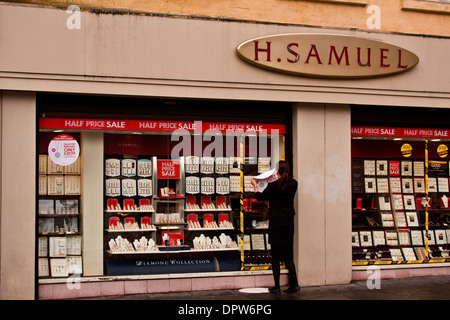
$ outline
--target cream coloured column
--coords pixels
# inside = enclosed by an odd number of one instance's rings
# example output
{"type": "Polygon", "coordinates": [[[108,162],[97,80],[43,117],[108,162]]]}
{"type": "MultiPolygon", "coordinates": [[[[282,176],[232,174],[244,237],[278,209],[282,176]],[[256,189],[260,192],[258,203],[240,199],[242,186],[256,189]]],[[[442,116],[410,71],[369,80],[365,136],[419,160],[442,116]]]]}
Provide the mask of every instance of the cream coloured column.
{"type": "Polygon", "coordinates": [[[307,103],[296,103],[293,108],[293,152],[294,176],[299,182],[299,187],[297,195],[297,210],[295,248],[299,280],[301,285],[320,285],[338,283],[349,283],[351,278],[351,201],[350,169],[351,165],[350,142],[350,107],[346,105],[331,105],[307,103]]]}
{"type": "Polygon", "coordinates": [[[36,227],[35,213],[36,195],[35,191],[36,183],[36,99],[34,93],[14,92],[4,92],[0,94],[1,118],[1,193],[0,226],[0,299],[5,300],[15,299],[20,300],[30,300],[35,298],[35,255],[36,227]]]}
{"type": "Polygon", "coordinates": [[[83,132],[81,135],[82,176],[82,193],[81,204],[82,208],[83,256],[83,276],[92,276],[103,275],[103,209],[103,184],[104,176],[103,133],[96,132],[83,132]]]}

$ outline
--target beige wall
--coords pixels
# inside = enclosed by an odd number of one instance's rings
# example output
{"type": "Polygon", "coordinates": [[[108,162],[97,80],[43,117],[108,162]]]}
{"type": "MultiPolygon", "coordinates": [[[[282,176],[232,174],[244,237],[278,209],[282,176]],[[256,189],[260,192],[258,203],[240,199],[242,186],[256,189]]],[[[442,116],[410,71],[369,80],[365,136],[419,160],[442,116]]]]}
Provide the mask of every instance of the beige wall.
{"type": "Polygon", "coordinates": [[[103,174],[104,170],[103,165],[103,133],[95,132],[83,132],[81,136],[82,177],[82,197],[81,201],[82,215],[82,224],[83,240],[82,244],[83,262],[83,276],[94,276],[103,275],[103,217],[104,213],[103,202],[103,174]]]}
{"type": "Polygon", "coordinates": [[[176,19],[145,15],[81,13],[81,27],[78,31],[68,29],[65,21],[71,16],[61,9],[11,5],[0,2],[0,36],[2,43],[0,50],[0,88],[6,90],[41,91],[145,96],[276,101],[295,101],[349,104],[370,104],[400,106],[449,107],[450,90],[447,67],[450,39],[346,30],[308,28],[304,26],[263,24],[191,19],[176,19]],[[294,33],[325,33],[357,36],[389,42],[411,51],[419,57],[420,63],[410,71],[393,76],[358,80],[345,80],[308,78],[282,74],[258,68],[241,60],[235,52],[236,46],[246,40],[267,34],[294,33]]]}
{"type": "Polygon", "coordinates": [[[51,0],[39,0],[17,1],[13,2],[20,2],[53,4],[65,6],[76,5],[89,8],[107,8],[177,15],[187,15],[225,18],[243,20],[310,25],[324,27],[354,28],[369,30],[373,13],[370,6],[376,5],[380,9],[379,20],[379,26],[375,30],[391,32],[400,32],[420,34],[450,35],[450,4],[443,4],[418,0],[315,0],[300,0],[292,1],[266,0],[257,2],[250,0],[207,1],[185,0],[151,0],[117,0],[113,1],[99,0],[84,0],[80,1],[70,0],[55,1],[51,0]]]}
{"type": "Polygon", "coordinates": [[[34,299],[35,291],[35,222],[36,154],[36,108],[35,95],[31,93],[19,93],[3,92],[1,98],[1,196],[0,219],[0,300],[15,299],[34,299]]]}
{"type": "Polygon", "coordinates": [[[317,285],[343,283],[348,283],[351,279],[351,222],[350,218],[351,206],[351,198],[350,165],[351,161],[350,144],[350,107],[345,105],[307,104],[299,103],[294,106],[293,118],[294,176],[299,180],[299,187],[297,201],[296,247],[299,278],[302,285],[317,285]]]}

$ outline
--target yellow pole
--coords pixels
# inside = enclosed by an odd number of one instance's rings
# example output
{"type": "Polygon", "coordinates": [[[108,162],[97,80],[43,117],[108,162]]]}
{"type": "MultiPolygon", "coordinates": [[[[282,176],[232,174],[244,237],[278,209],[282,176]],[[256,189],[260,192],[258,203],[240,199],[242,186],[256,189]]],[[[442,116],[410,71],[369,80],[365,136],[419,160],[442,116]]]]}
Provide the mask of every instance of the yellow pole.
{"type": "Polygon", "coordinates": [[[243,140],[244,138],[242,134],[240,137],[240,151],[239,155],[240,161],[240,236],[241,266],[241,270],[245,269],[244,268],[244,220],[243,205],[244,183],[243,167],[244,163],[244,157],[243,140]]]}
{"type": "Polygon", "coordinates": [[[425,243],[426,254],[427,260],[429,260],[428,241],[429,234],[428,215],[428,205],[429,201],[428,190],[428,140],[425,140],[425,191],[426,195],[425,214],[425,228],[426,232],[425,243]]]}

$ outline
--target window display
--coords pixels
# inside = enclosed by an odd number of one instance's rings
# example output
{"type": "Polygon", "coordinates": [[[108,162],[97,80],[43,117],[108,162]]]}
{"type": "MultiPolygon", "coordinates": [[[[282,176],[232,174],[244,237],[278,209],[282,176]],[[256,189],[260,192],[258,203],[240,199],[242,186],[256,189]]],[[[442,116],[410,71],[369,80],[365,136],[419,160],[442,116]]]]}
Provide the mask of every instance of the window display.
{"type": "Polygon", "coordinates": [[[450,167],[446,154],[438,153],[449,141],[431,137],[407,137],[399,132],[418,132],[422,130],[397,129],[398,137],[377,137],[360,134],[367,128],[359,127],[353,130],[352,149],[352,191],[353,197],[352,226],[353,265],[415,263],[445,262],[450,260],[450,211],[448,206],[450,167]]]}
{"type": "MultiPolygon", "coordinates": [[[[196,121],[171,121],[41,118],[40,129],[63,129],[73,133],[88,130],[98,130],[102,136],[103,198],[97,200],[103,203],[103,212],[99,212],[103,217],[103,235],[95,235],[103,238],[104,275],[127,275],[230,271],[264,269],[270,268],[270,246],[267,240],[268,223],[265,204],[255,199],[251,178],[274,168],[278,160],[283,159],[285,150],[284,142],[285,126],[277,124],[219,123],[196,121]]],[[[50,179],[40,179],[39,187],[56,194],[80,201],[81,185],[80,181],[81,173],[69,175],[56,166],[50,179]]],[[[67,257],[74,247],[72,240],[67,238],[55,243],[67,257]]],[[[61,261],[56,261],[46,269],[54,268],[54,276],[69,276],[61,268],[61,261]]],[[[72,207],[76,204],[67,202],[61,210],[80,213],[72,207]]],[[[42,202],[42,211],[48,210],[49,203],[42,202]]],[[[48,247],[41,250],[49,255],[53,251],[48,247]]],[[[79,262],[70,260],[67,265],[79,262]]]]}
{"type": "MultiPolygon", "coordinates": [[[[82,233],[80,220],[81,214],[81,162],[79,157],[69,165],[57,165],[47,153],[40,153],[38,161],[39,179],[38,198],[38,250],[39,254],[38,277],[67,277],[73,274],[82,274],[83,267],[82,258],[82,233]]],[[[40,152],[44,152],[55,134],[41,134],[40,147],[40,152]]]]}

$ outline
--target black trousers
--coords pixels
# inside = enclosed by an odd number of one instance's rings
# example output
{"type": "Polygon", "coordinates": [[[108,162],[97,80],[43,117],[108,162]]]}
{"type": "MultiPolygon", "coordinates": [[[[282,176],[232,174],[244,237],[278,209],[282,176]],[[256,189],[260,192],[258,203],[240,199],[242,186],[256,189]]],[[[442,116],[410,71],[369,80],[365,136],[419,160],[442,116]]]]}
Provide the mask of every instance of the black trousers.
{"type": "Polygon", "coordinates": [[[285,262],[286,267],[289,272],[289,287],[294,287],[298,286],[298,282],[297,277],[295,265],[293,259],[293,243],[286,245],[277,245],[271,244],[272,262],[273,275],[274,279],[275,287],[280,287],[280,263],[285,262]]]}

